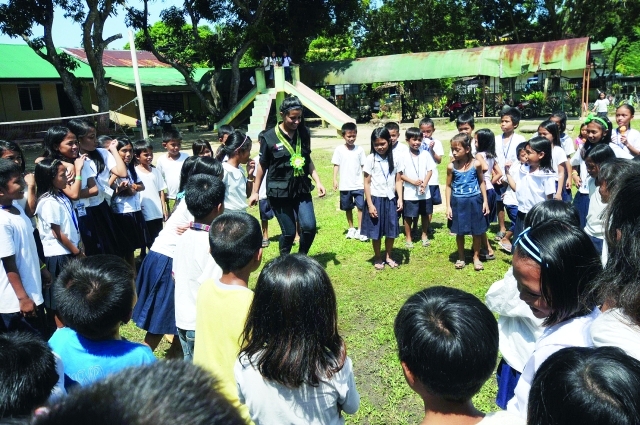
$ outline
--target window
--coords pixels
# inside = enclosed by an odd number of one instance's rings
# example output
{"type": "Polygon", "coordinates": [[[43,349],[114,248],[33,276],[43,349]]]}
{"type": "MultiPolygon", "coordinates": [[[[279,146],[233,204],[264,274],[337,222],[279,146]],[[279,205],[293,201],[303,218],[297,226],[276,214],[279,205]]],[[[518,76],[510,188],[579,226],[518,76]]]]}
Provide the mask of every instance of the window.
{"type": "Polygon", "coordinates": [[[21,109],[23,111],[43,110],[42,97],[41,99],[40,86],[38,85],[18,85],[18,92],[21,109]]]}

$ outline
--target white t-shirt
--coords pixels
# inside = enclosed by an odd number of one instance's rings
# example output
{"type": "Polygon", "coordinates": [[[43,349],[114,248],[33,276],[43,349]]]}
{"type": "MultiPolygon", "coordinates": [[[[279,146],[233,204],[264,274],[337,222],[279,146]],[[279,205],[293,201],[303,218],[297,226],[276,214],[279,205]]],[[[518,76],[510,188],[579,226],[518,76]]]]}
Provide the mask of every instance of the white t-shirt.
{"type": "Polygon", "coordinates": [[[272,381],[265,380],[258,370],[253,367],[246,356],[241,355],[234,365],[234,374],[236,378],[239,400],[247,406],[252,420],[256,425],[275,424],[298,424],[321,425],[344,424],[344,418],[339,414],[338,406],[346,413],[353,414],[359,409],[360,398],[355,385],[352,363],[349,357],[346,358],[343,368],[327,381],[321,381],[317,387],[304,384],[297,388],[290,388],[272,381]]]}
{"type": "MultiPolygon", "coordinates": [[[[263,175],[261,183],[259,190],[259,200],[264,200],[268,199],[268,197],[266,191],[266,185],[268,169],[264,169],[263,171],[263,175]]],[[[254,158],[255,166],[253,175],[255,179],[255,177],[257,173],[257,168],[258,170],[260,156],[259,155],[254,158]]]]}
{"type": "MultiPolygon", "coordinates": [[[[38,305],[43,303],[41,279],[37,251],[31,223],[21,207],[14,201],[13,206],[18,209],[20,215],[15,215],[8,210],[0,210],[0,259],[14,255],[16,265],[26,294],[38,305]]],[[[20,311],[19,301],[7,277],[4,267],[0,267],[0,313],[14,313],[20,311]]]]}
{"type": "Polygon", "coordinates": [[[173,259],[173,274],[175,282],[175,304],[176,326],[184,330],[195,330],[196,320],[196,298],[201,282],[207,279],[219,280],[223,272],[213,259],[209,251],[209,232],[189,228],[178,240],[173,259]],[[203,277],[204,270],[215,270],[215,272],[203,277]]]}
{"type": "Polygon", "coordinates": [[[352,150],[343,145],[339,145],[335,150],[331,162],[333,164],[339,166],[339,191],[363,190],[364,186],[363,181],[363,175],[362,171],[366,156],[361,146],[354,146],[352,150]]]}
{"type": "Polygon", "coordinates": [[[477,424],[480,425],[525,425],[526,421],[522,418],[516,416],[508,412],[504,411],[495,412],[487,413],[485,417],[477,424]]]}
{"type": "Polygon", "coordinates": [[[614,308],[606,311],[596,318],[590,328],[590,336],[595,347],[610,346],[615,346],[624,350],[626,354],[640,361],[640,327],[627,316],[619,308],[614,308]]]}
{"type": "Polygon", "coordinates": [[[421,150],[424,150],[428,152],[434,164],[431,177],[428,183],[429,186],[439,186],[439,173],[437,168],[437,164],[438,165],[433,157],[434,153],[442,158],[444,154],[443,146],[440,140],[436,139],[423,139],[421,146],[421,150]],[[429,148],[430,141],[434,142],[433,148],[429,148]]]}
{"type": "Polygon", "coordinates": [[[186,202],[180,202],[164,225],[164,227],[157,236],[150,250],[171,258],[173,258],[175,248],[180,236],[176,231],[178,227],[187,226],[193,220],[193,216],[189,212],[187,208],[186,202]]]}
{"type": "Polygon", "coordinates": [[[574,140],[569,136],[565,133],[564,133],[560,135],[560,139],[561,145],[567,156],[568,157],[572,155],[576,151],[575,149],[574,140]]]}
{"type": "MultiPolygon", "coordinates": [[[[139,192],[134,195],[130,196],[115,195],[115,191],[112,198],[111,207],[114,212],[119,214],[136,212],[141,210],[141,204],[139,192]]],[[[131,185],[134,183],[133,178],[129,170],[126,171],[128,175],[127,179],[116,178],[115,183],[117,185],[124,181],[128,181],[128,184],[131,185]]],[[[138,178],[138,182],[140,181],[138,178]]]]}
{"type": "Polygon", "coordinates": [[[597,110],[598,113],[607,112],[608,112],[609,100],[605,98],[606,99],[597,99],[594,104],[594,106],[597,110]]]}
{"type": "Polygon", "coordinates": [[[61,255],[72,254],[59,240],[54,237],[50,224],[55,224],[59,226],[62,233],[77,247],[80,242],[77,217],[71,201],[63,194],[55,197],[50,195],[41,197],[36,208],[36,215],[38,219],[38,229],[44,252],[44,257],[51,257],[61,255]]]}
{"type": "Polygon", "coordinates": [[[587,171],[586,164],[582,156],[583,148],[582,146],[572,158],[571,161],[572,168],[575,169],[575,167],[579,167],[579,176],[581,180],[581,184],[578,188],[578,191],[583,194],[588,194],[589,192],[588,185],[591,178],[587,171]]]}
{"type": "Polygon", "coordinates": [[[517,146],[526,141],[523,135],[513,133],[511,137],[505,138],[503,134],[495,137],[496,159],[504,176],[505,174],[505,164],[510,161],[513,165],[517,165],[519,163],[517,155],[517,146]]]}
{"type": "MultiPolygon", "coordinates": [[[[419,179],[423,180],[428,171],[433,171],[435,164],[430,154],[426,151],[420,151],[418,156],[413,155],[409,149],[399,160],[402,165],[404,175],[413,180],[419,179]]],[[[430,192],[428,188],[421,195],[419,192],[419,187],[403,180],[403,199],[412,201],[419,200],[425,200],[431,198],[430,192]]]]}
{"type": "Polygon", "coordinates": [[[290,57],[288,56],[282,58],[282,66],[285,67],[289,67],[292,61],[290,57]]]}
{"type": "Polygon", "coordinates": [[[166,190],[166,184],[159,170],[155,167],[151,167],[151,172],[147,172],[143,167],[139,166],[136,168],[138,179],[145,185],[145,190],[139,193],[142,212],[146,221],[164,218],[163,217],[163,212],[161,203],[160,192],[166,190]]]}
{"type": "Polygon", "coordinates": [[[158,159],[156,167],[161,173],[166,183],[167,189],[167,199],[175,199],[176,195],[178,192],[180,184],[180,177],[182,166],[188,155],[185,153],[180,153],[179,158],[175,160],[169,158],[168,153],[167,155],[163,155],[158,159]]]}
{"type": "MultiPolygon", "coordinates": [[[[515,191],[511,187],[510,185],[507,185],[502,201],[504,205],[517,206],[518,203],[515,191]]],[[[513,164],[509,169],[509,174],[515,182],[516,188],[521,177],[520,168],[522,164],[518,161],[513,164]]]]}
{"type": "Polygon", "coordinates": [[[526,419],[529,392],[532,384],[535,373],[543,362],[550,356],[561,349],[569,347],[587,347],[592,346],[590,331],[590,327],[596,317],[601,313],[596,307],[590,314],[568,320],[548,328],[544,332],[536,343],[535,349],[533,354],[525,366],[514,392],[514,397],[508,402],[507,411],[526,419]]]}
{"type": "MultiPolygon", "coordinates": [[[[617,158],[633,159],[634,155],[629,151],[629,148],[622,143],[621,136],[619,129],[615,129],[612,133],[612,140],[610,146],[614,151],[617,158]]],[[[625,135],[627,139],[627,143],[633,147],[637,150],[640,149],[640,132],[635,129],[628,129],[625,135]]]]}
{"type": "Polygon", "coordinates": [[[110,187],[108,182],[111,174],[111,170],[117,166],[116,161],[114,157],[109,150],[102,148],[96,148],[96,151],[102,156],[105,166],[103,170],[97,176],[96,181],[100,187],[100,189],[105,195],[105,199],[109,199],[112,197],[113,191],[110,187]]]}
{"type": "Polygon", "coordinates": [[[603,214],[607,204],[603,203],[598,188],[595,184],[595,179],[591,178],[588,183],[590,198],[589,206],[586,218],[586,224],[584,230],[589,236],[600,239],[604,239],[604,221],[603,214]]]}
{"type": "Polygon", "coordinates": [[[393,147],[393,152],[394,160],[395,162],[395,158],[399,158],[406,153],[409,149],[408,145],[407,144],[400,141],[398,141],[393,147]]]}
{"type": "Polygon", "coordinates": [[[247,178],[242,170],[242,169],[235,167],[227,162],[223,162],[224,173],[223,182],[226,186],[224,204],[225,211],[246,211],[247,207],[246,194],[247,178]]]}
{"type": "Polygon", "coordinates": [[[516,185],[516,196],[518,203],[518,211],[526,213],[537,204],[546,200],[548,195],[553,195],[556,193],[555,184],[556,173],[539,168],[533,173],[529,172],[529,166],[525,164],[518,167],[518,170],[510,170],[510,172],[520,172],[519,179],[516,185]]]}
{"type": "Polygon", "coordinates": [[[105,192],[101,188],[98,180],[98,176],[96,164],[92,160],[88,159],[83,163],[83,167],[81,173],[82,180],[81,185],[81,189],[87,188],[89,179],[94,179],[95,182],[99,189],[97,194],[88,198],[84,198],[74,201],[74,206],[82,204],[85,208],[100,205],[105,199],[105,192]]]}
{"type": "Polygon", "coordinates": [[[371,196],[382,197],[387,197],[391,194],[395,193],[395,185],[396,173],[402,171],[399,166],[399,161],[396,159],[394,150],[394,170],[389,174],[389,166],[387,158],[381,158],[377,153],[368,155],[363,168],[363,172],[369,174],[371,177],[371,196]]]}
{"type": "MultiPolygon", "coordinates": [[[[565,163],[568,159],[564,149],[559,146],[553,146],[552,151],[552,166],[553,170],[557,175],[558,171],[560,165],[565,163]]],[[[565,179],[567,178],[566,174],[569,172],[565,170],[565,179]]],[[[559,180],[556,174],[555,182],[559,180]]]]}

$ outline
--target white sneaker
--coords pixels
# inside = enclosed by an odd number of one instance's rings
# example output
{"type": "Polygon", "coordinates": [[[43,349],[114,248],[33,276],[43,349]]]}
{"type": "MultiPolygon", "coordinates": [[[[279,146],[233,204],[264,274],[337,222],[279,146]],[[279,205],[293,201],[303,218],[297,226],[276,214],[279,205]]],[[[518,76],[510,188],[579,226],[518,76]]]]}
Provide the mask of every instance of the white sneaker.
{"type": "Polygon", "coordinates": [[[366,242],[370,239],[365,235],[360,234],[360,230],[358,229],[356,237],[356,239],[358,239],[363,242],[366,242]]]}
{"type": "Polygon", "coordinates": [[[349,228],[346,235],[346,239],[354,239],[355,235],[357,230],[354,228],[349,228]]]}
{"type": "Polygon", "coordinates": [[[361,236],[360,233],[360,229],[356,229],[353,235],[353,239],[359,240],[361,236]]]}

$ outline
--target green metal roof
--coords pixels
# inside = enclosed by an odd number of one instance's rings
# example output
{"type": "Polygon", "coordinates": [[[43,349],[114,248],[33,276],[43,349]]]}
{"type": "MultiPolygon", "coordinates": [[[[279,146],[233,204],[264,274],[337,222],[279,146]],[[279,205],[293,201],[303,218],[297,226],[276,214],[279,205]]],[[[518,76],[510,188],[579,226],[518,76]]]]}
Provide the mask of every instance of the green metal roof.
{"type": "MultiPolygon", "coordinates": [[[[186,86],[186,82],[183,77],[178,71],[171,67],[142,67],[138,69],[142,87],[159,87],[186,86]]],[[[134,76],[132,67],[105,67],[106,76],[111,79],[111,82],[134,88],[135,84],[134,76]]],[[[195,68],[193,78],[198,83],[203,75],[212,69],[209,68],[195,68]]]]}
{"type": "MultiPolygon", "coordinates": [[[[28,45],[12,44],[0,44],[0,79],[5,80],[44,80],[53,79],[57,80],[61,78],[53,65],[38,56],[28,45]]],[[[92,78],[92,74],[89,66],[81,62],[77,61],[79,66],[73,73],[79,78],[92,78]]]]}
{"type": "Polygon", "coordinates": [[[482,47],[470,49],[404,54],[315,63],[301,66],[301,79],[305,84],[313,86],[326,85],[355,84],[465,77],[478,75],[505,78],[543,70],[577,70],[586,68],[589,50],[589,38],[581,38],[549,42],[493,46],[482,47]]]}

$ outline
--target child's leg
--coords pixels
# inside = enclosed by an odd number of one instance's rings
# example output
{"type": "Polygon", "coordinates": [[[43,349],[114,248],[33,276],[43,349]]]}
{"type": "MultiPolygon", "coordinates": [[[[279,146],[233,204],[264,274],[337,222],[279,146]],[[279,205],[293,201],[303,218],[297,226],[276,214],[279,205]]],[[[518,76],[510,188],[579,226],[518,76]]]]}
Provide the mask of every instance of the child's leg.
{"type": "Polygon", "coordinates": [[[485,248],[487,252],[487,256],[493,256],[494,252],[488,240],[488,238],[486,233],[485,233],[481,235],[481,248],[485,248]]]}
{"type": "Polygon", "coordinates": [[[374,252],[374,264],[383,263],[383,260],[381,256],[381,240],[379,239],[372,239],[372,244],[374,252]]]}
{"type": "MultiPolygon", "coordinates": [[[[412,224],[414,220],[413,218],[404,216],[404,223],[405,239],[407,244],[410,244],[412,241],[411,233],[412,229],[412,224]]],[[[386,238],[387,242],[390,238],[386,238]]]]}
{"type": "Polygon", "coordinates": [[[456,240],[458,252],[458,257],[459,261],[465,261],[465,255],[464,251],[465,239],[464,235],[456,235],[456,240]]]}
{"type": "Polygon", "coordinates": [[[393,267],[392,263],[393,264],[395,264],[394,260],[392,259],[391,254],[393,247],[395,239],[396,238],[392,238],[386,237],[385,240],[385,246],[386,262],[393,267]]]}
{"type": "Polygon", "coordinates": [[[422,232],[421,237],[422,241],[428,241],[429,220],[429,215],[427,214],[423,214],[422,216],[421,214],[422,226],[421,225],[422,232]]]}
{"type": "Polygon", "coordinates": [[[268,220],[261,220],[261,224],[262,230],[263,240],[267,240],[269,239],[268,232],[268,220]]]}
{"type": "Polygon", "coordinates": [[[361,208],[358,208],[357,211],[358,225],[358,229],[361,229],[362,225],[362,222],[363,212],[361,208]]]}
{"type": "Polygon", "coordinates": [[[134,274],[134,280],[137,274],[136,272],[135,257],[134,252],[131,252],[124,255],[124,260],[128,263],[132,270],[134,274]]]}
{"type": "Polygon", "coordinates": [[[352,209],[349,209],[345,211],[349,229],[354,228],[353,220],[353,216],[352,209]]]}
{"type": "Polygon", "coordinates": [[[479,254],[480,256],[480,251],[482,240],[482,235],[473,235],[472,243],[473,255],[473,262],[475,263],[480,261],[479,254]]]}
{"type": "Polygon", "coordinates": [[[148,332],[147,332],[144,339],[143,343],[151,348],[152,351],[154,351],[162,340],[163,334],[155,334],[148,332]]]}
{"type": "Polygon", "coordinates": [[[501,202],[497,202],[496,206],[497,210],[497,214],[499,226],[499,232],[503,233],[503,235],[506,231],[505,220],[505,213],[504,204],[501,202]]]}

